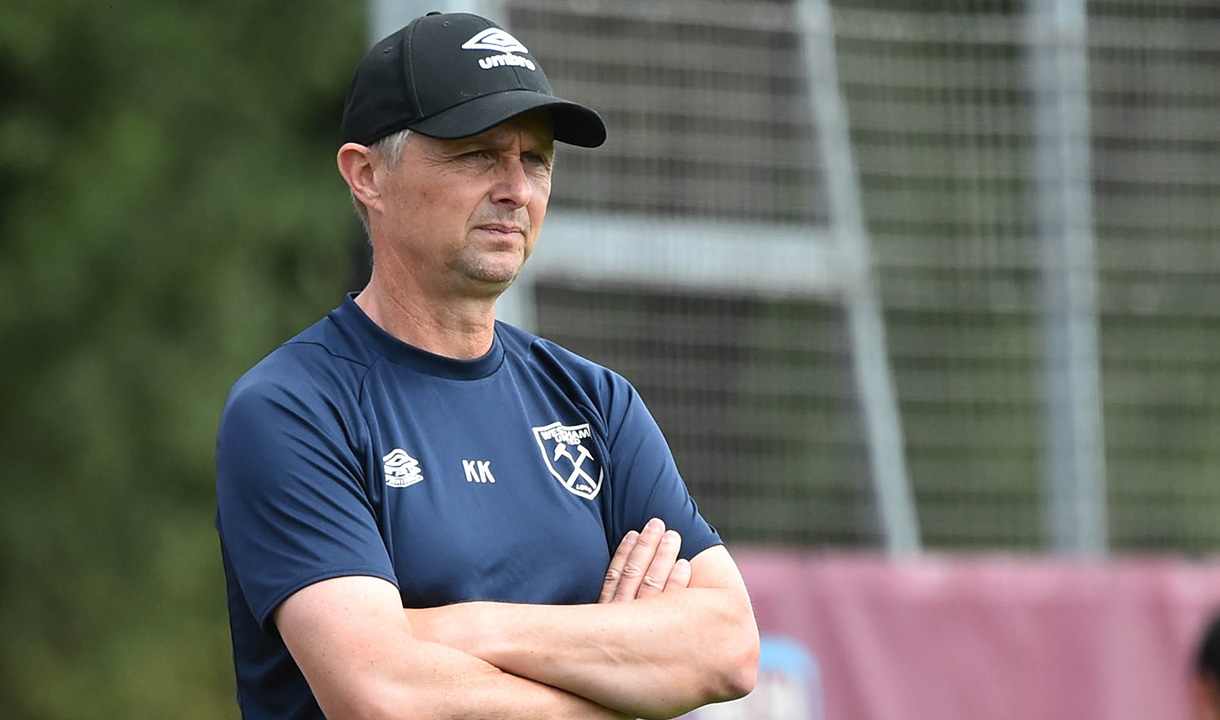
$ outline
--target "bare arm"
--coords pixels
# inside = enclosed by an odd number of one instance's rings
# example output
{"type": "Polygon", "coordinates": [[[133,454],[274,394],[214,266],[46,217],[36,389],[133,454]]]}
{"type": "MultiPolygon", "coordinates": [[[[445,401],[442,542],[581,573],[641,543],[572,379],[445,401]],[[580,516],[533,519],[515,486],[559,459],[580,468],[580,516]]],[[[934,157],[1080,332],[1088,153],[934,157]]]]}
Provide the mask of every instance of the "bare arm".
{"type": "Polygon", "coordinates": [[[422,635],[467,652],[505,671],[563,689],[608,707],[644,718],[671,718],[701,705],[742,696],[752,689],[757,672],[758,634],[744,583],[727,551],[721,545],[703,551],[691,561],[689,587],[671,579],[685,571],[673,561],[680,537],[650,524],[623,558],[622,546],[611,565],[601,603],[593,605],[556,606],[477,602],[413,612],[422,635]]]}
{"type": "Polygon", "coordinates": [[[447,719],[580,718],[584,719],[627,720],[624,715],[609,710],[583,698],[506,672],[461,651],[415,638],[396,587],[381,579],[357,576],[336,578],[310,585],[288,598],[275,612],[274,622],[326,716],[332,720],[399,718],[447,719]]]}

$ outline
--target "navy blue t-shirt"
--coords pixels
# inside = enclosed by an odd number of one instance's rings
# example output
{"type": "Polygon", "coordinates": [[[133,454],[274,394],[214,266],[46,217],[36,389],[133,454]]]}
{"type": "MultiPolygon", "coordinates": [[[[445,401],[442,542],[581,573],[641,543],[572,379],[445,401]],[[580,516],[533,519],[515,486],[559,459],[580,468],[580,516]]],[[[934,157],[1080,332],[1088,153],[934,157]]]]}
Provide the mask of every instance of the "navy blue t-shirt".
{"type": "Polygon", "coordinates": [[[356,575],[380,577],[397,585],[405,607],[430,607],[471,600],[556,604],[596,603],[609,557],[625,533],[656,515],[683,536],[681,557],[690,558],[721,541],[715,530],[701,517],[678,472],[662,434],[635,390],[619,375],[528,333],[497,322],[493,347],[484,357],[467,361],[440,357],[401,342],[383,331],[348,297],[338,309],[263,359],[236,383],[226,402],[217,440],[217,521],[228,588],[239,703],[246,720],[322,718],[305,681],[271,622],[272,611],[296,590],[328,578],[356,575]]]}

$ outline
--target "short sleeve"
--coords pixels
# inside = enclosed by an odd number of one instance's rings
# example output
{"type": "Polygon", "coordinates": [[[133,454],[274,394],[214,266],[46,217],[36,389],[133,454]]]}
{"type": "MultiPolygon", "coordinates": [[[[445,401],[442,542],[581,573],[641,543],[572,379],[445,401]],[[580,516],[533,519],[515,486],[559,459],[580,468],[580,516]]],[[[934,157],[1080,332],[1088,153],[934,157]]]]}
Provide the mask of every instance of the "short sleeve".
{"type": "Polygon", "coordinates": [[[235,387],[223,413],[217,440],[217,524],[222,542],[243,595],[260,626],[269,631],[271,612],[293,593],[310,584],[334,577],[363,574],[397,582],[362,479],[363,473],[335,403],[324,398],[315,388],[308,388],[308,395],[268,381],[235,387]]]}
{"type": "Polygon", "coordinates": [[[651,517],[660,517],[668,528],[678,531],[682,538],[680,557],[690,559],[709,547],[722,543],[719,534],[701,515],[681,476],[662,432],[636,391],[624,380],[615,376],[616,385],[611,393],[610,412],[616,421],[608,425],[608,439],[611,462],[611,488],[615,522],[614,535],[620,539],[630,529],[640,530],[651,517]]]}

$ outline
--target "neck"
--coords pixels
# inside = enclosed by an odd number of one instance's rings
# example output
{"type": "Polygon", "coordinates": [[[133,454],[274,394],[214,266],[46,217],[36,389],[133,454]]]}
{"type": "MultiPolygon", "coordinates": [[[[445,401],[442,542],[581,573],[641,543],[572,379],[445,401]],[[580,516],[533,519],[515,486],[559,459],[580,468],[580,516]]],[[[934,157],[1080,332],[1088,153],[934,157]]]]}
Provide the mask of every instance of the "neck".
{"type": "Polygon", "coordinates": [[[437,299],[430,296],[398,275],[399,281],[378,272],[375,265],[370,282],[354,301],[373,322],[394,337],[413,346],[435,354],[456,359],[475,359],[487,353],[491,348],[494,336],[495,297],[437,299]]]}

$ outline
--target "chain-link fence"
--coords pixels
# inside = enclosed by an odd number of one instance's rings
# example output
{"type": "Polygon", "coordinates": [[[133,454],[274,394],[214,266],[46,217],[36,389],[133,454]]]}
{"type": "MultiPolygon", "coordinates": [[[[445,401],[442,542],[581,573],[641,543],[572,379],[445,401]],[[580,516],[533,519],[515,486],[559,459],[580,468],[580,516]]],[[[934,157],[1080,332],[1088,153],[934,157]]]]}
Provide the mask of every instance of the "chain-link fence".
{"type": "MultiPolygon", "coordinates": [[[[1043,290],[1039,245],[1029,6],[1024,2],[837,0],[831,4],[839,86],[844,99],[905,441],[903,447],[924,542],[931,547],[1047,548],[1043,290]]],[[[1220,308],[1220,7],[1204,0],[1089,2],[1086,58],[1099,338],[1097,342],[1110,541],[1116,549],[1210,550],[1220,542],[1220,308]]],[[[850,338],[840,294],[702,289],[553,273],[536,278],[537,331],[620,370],[639,387],[672,443],[680,465],[707,515],[733,540],[871,546],[879,536],[850,338]]],[[[611,129],[611,140],[598,151],[564,150],[558,159],[553,211],[634,213],[667,222],[711,219],[808,229],[811,243],[826,234],[828,178],[811,107],[803,33],[793,4],[782,0],[650,2],[512,0],[507,20],[533,45],[560,93],[599,108],[611,129]]]]}

